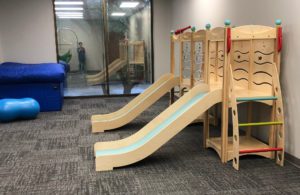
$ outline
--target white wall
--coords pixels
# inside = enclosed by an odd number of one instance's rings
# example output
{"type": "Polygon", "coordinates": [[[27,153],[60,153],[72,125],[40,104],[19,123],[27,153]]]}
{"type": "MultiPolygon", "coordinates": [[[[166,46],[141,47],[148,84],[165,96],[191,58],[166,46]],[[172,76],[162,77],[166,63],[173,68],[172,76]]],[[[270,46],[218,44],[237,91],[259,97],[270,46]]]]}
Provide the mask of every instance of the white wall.
{"type": "Polygon", "coordinates": [[[53,9],[51,0],[28,0],[24,1],[16,0],[12,0],[6,1],[2,0],[0,3],[0,16],[1,32],[3,55],[3,60],[6,61],[22,62],[27,63],[56,62],[55,28],[54,27],[53,9]]]}
{"type": "MultiPolygon", "coordinates": [[[[1,32],[1,28],[0,30],[0,63],[2,63],[4,61],[3,56],[2,42],[1,32]]],[[[1,23],[0,25],[1,27],[1,23]]],[[[1,17],[1,16],[0,15],[0,17],[1,17]]]]}
{"type": "Polygon", "coordinates": [[[170,60],[169,62],[170,51],[169,46],[170,48],[170,41],[171,19],[171,7],[170,7],[172,0],[153,0],[153,20],[154,26],[153,24],[154,48],[154,72],[155,80],[156,80],[161,76],[166,73],[170,73],[170,60]]]}
{"type": "MultiPolygon", "coordinates": [[[[240,26],[238,25],[254,24],[274,26],[275,19],[279,18],[283,20],[284,38],[284,45],[282,59],[282,71],[281,80],[285,104],[286,138],[286,148],[289,153],[300,159],[300,130],[300,124],[297,120],[300,115],[300,92],[297,85],[300,81],[299,73],[300,73],[299,59],[300,53],[299,45],[300,27],[299,22],[300,14],[299,10],[300,4],[300,0],[253,0],[249,1],[235,0],[230,0],[226,1],[222,0],[173,0],[171,5],[172,9],[171,13],[172,19],[172,24],[170,29],[174,29],[188,25],[195,25],[199,28],[204,28],[204,25],[209,22],[213,26],[223,26],[223,21],[227,18],[231,19],[233,25],[240,26]]],[[[159,59],[160,62],[164,62],[168,64],[169,56],[154,56],[165,59],[159,59]]],[[[162,41],[162,36],[158,38],[162,41]]],[[[154,20],[155,23],[160,21],[154,20]]],[[[163,50],[162,46],[159,51],[163,50]]],[[[163,28],[163,32],[167,31],[163,28]]],[[[157,34],[161,34],[158,30],[157,34]]],[[[163,8],[167,11],[166,7],[163,8]]],[[[164,49],[169,49],[165,47],[164,49]]]]}
{"type": "MultiPolygon", "coordinates": [[[[2,40],[3,38],[2,34],[3,28],[0,28],[0,63],[4,62],[4,53],[2,40]]],[[[2,18],[4,17],[1,6],[1,1],[0,3],[0,27],[3,27],[4,26],[2,22],[2,21],[1,17],[2,18]]]]}

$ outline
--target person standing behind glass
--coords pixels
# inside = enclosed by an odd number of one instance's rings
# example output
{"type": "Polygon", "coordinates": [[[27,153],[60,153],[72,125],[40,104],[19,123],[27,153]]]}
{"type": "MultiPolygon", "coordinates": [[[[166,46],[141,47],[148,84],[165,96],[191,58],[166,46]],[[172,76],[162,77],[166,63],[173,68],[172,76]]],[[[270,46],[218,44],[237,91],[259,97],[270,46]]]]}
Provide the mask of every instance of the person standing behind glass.
{"type": "Polygon", "coordinates": [[[85,72],[85,64],[86,60],[85,47],[84,49],[83,44],[84,43],[80,42],[77,44],[79,45],[77,49],[78,54],[79,66],[79,71],[81,72],[85,72]]]}

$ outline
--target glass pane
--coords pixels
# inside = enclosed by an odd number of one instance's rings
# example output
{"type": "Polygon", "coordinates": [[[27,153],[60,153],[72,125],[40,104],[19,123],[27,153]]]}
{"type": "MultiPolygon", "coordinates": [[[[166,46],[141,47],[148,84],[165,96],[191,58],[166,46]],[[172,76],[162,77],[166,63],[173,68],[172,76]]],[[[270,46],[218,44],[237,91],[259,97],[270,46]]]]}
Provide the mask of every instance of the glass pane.
{"type": "Polygon", "coordinates": [[[152,62],[151,53],[152,49],[151,36],[151,5],[149,0],[141,0],[126,2],[125,5],[123,0],[107,0],[106,8],[107,34],[107,67],[109,75],[109,84],[110,94],[114,95],[119,94],[137,94],[143,92],[152,82],[152,62]]]}
{"type": "Polygon", "coordinates": [[[67,71],[67,77],[65,95],[68,96],[81,96],[106,95],[104,63],[105,55],[103,22],[103,18],[101,0],[86,0],[82,1],[78,0],[71,0],[66,1],[62,0],[56,0],[55,5],[57,32],[58,52],[60,62],[64,63],[67,71]]]}

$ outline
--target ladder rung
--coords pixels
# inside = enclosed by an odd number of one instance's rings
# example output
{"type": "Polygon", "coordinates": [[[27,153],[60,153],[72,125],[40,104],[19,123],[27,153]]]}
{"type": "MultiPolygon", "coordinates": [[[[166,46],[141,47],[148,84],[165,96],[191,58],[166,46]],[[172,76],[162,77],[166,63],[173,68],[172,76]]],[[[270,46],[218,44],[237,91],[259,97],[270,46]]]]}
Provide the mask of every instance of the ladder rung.
{"type": "Polygon", "coordinates": [[[253,153],[257,153],[268,152],[279,151],[283,151],[283,148],[264,148],[260,149],[256,149],[244,150],[240,150],[239,152],[240,154],[253,153]]]}
{"type": "Polygon", "coordinates": [[[239,102],[246,101],[261,101],[272,100],[276,100],[279,98],[275,96],[265,96],[263,97],[243,97],[237,98],[238,103],[239,102]]]}
{"type": "Polygon", "coordinates": [[[278,125],[282,125],[283,123],[284,122],[277,121],[275,122],[265,122],[251,123],[241,123],[240,122],[239,127],[243,127],[256,126],[265,126],[278,125]]]}

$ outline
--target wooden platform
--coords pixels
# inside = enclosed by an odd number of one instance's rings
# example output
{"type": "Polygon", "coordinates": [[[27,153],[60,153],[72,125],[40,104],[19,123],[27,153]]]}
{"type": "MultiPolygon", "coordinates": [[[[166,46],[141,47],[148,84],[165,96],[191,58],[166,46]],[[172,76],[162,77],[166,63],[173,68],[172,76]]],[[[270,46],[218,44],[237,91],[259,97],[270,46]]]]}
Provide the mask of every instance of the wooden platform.
{"type": "MultiPolygon", "coordinates": [[[[239,149],[242,150],[249,150],[265,148],[270,148],[268,145],[252,137],[241,136],[240,138],[240,142],[239,149]]],[[[221,139],[220,137],[216,137],[216,138],[213,137],[207,140],[207,147],[210,148],[214,149],[218,154],[220,157],[221,155],[221,139]]],[[[227,161],[229,161],[233,159],[233,144],[232,137],[229,137],[228,140],[228,146],[227,161]]],[[[267,158],[271,158],[271,156],[272,152],[264,152],[262,153],[256,153],[242,154],[239,156],[248,155],[257,155],[262,156],[267,158]]]]}
{"type": "MultiPolygon", "coordinates": [[[[235,92],[236,98],[253,98],[262,97],[273,96],[273,94],[267,91],[268,92],[265,92],[257,90],[252,90],[244,88],[237,86],[235,86],[235,92]]],[[[222,83],[218,82],[219,83],[213,82],[210,83],[210,88],[211,90],[222,89],[222,83]]],[[[274,103],[273,102],[272,100],[269,100],[265,101],[258,101],[256,102],[260,102],[270,106],[274,103]]]]}

